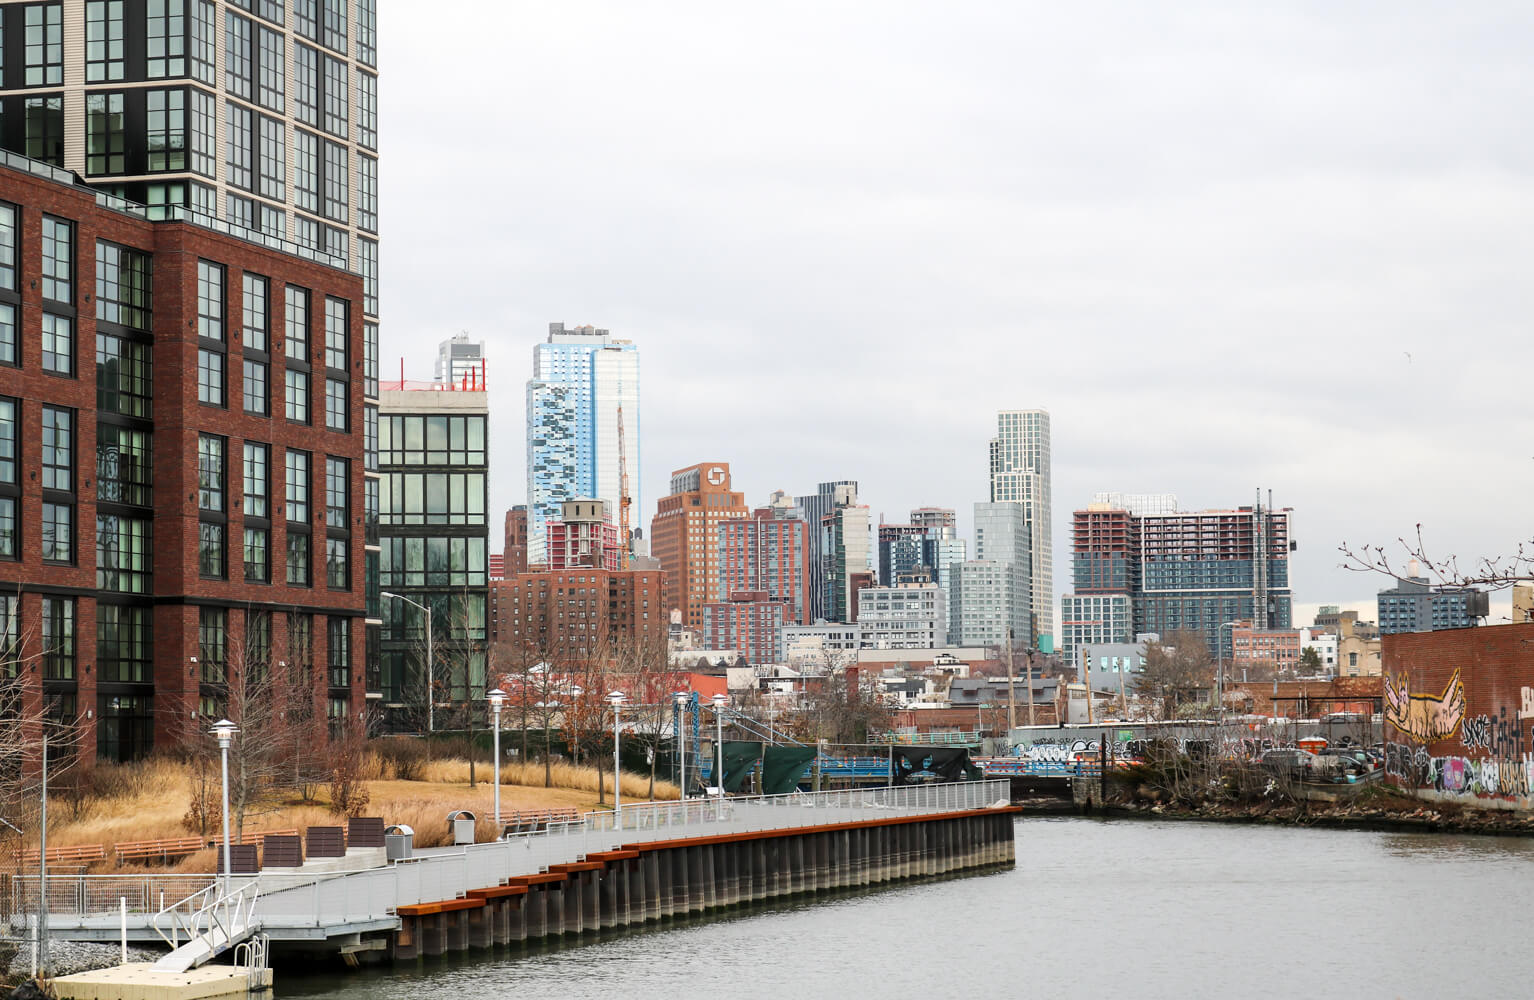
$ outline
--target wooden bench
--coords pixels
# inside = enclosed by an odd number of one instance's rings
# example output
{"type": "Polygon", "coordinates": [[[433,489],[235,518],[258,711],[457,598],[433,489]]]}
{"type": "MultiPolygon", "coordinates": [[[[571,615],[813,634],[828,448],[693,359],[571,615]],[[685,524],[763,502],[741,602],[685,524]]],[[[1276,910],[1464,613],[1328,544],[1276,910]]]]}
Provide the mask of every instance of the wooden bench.
{"type": "Polygon", "coordinates": [[[573,807],[558,807],[540,810],[515,811],[509,814],[503,814],[504,834],[515,834],[544,831],[552,825],[580,822],[579,812],[573,807]]]}
{"type": "Polygon", "coordinates": [[[156,859],[167,864],[173,859],[180,859],[195,853],[203,848],[204,844],[202,837],[175,838],[129,842],[120,842],[115,845],[115,853],[119,864],[129,861],[145,862],[156,859]]]}
{"type": "MultiPolygon", "coordinates": [[[[80,845],[50,848],[47,852],[47,859],[50,864],[57,863],[84,864],[105,860],[105,852],[102,845],[80,845]]],[[[25,865],[37,865],[40,859],[39,852],[35,849],[23,851],[22,858],[25,865]]]]}
{"type": "MultiPolygon", "coordinates": [[[[300,831],[296,828],[265,830],[249,832],[239,837],[231,836],[230,845],[261,845],[264,837],[268,835],[298,836],[300,831]]],[[[222,836],[206,840],[206,847],[222,847],[222,836]]]]}

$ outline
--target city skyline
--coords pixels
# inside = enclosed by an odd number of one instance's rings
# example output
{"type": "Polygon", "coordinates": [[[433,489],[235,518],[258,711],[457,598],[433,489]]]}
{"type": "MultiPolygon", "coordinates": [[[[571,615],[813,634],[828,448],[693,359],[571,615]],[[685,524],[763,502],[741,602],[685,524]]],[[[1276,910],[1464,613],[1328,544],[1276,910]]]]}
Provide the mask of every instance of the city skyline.
{"type": "MultiPolygon", "coordinates": [[[[998,409],[1041,406],[1053,415],[1054,503],[1067,511],[1101,491],[1176,492],[1186,510],[1221,506],[1259,482],[1296,511],[1295,615],[1320,602],[1370,608],[1383,579],[1340,571],[1339,542],[1391,543],[1422,525],[1433,551],[1469,557],[1506,551],[1531,533],[1510,499],[1534,492],[1534,461],[1502,446],[1534,431],[1516,382],[1531,296],[1517,264],[1534,209],[1515,171],[1530,142],[1509,129],[1531,71],[1502,41],[1530,35],[1534,13],[1411,6],[1406,12],[1151,6],[1129,19],[1060,8],[1028,13],[962,3],[938,9],[892,3],[873,27],[855,13],[787,4],[766,19],[741,11],[640,11],[609,3],[523,9],[466,3],[475,33],[432,19],[381,18],[383,183],[388,212],[384,368],[463,329],[487,343],[491,374],[522,381],[525,353],[552,316],[607,327],[644,345],[645,497],[663,496],[668,472],[708,454],[729,459],[747,500],[854,478],[877,520],[927,503],[957,508],[965,537],[971,503],[986,497],[985,451],[998,409]],[[497,164],[499,185],[538,197],[487,197],[447,241],[436,151],[411,135],[461,135],[466,160],[497,164]],[[414,74],[458,80],[468,92],[524,94],[485,115],[409,87],[414,74]],[[782,63],[817,69],[785,78],[782,63]],[[697,419],[707,403],[728,416],[697,419]]],[[[495,509],[521,502],[521,457],[509,452],[492,473],[495,509]]],[[[521,416],[508,410],[492,437],[519,440],[521,416]]],[[[1069,525],[1056,517],[1053,552],[1066,552],[1069,525]]]]}

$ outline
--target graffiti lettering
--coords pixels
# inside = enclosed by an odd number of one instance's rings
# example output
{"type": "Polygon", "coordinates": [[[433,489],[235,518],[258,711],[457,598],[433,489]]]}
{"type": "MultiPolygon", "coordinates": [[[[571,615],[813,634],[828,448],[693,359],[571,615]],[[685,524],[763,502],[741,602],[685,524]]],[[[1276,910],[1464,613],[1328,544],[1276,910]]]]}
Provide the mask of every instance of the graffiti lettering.
{"type": "Polygon", "coordinates": [[[1493,720],[1489,716],[1481,715],[1466,718],[1462,724],[1461,733],[1461,741],[1467,749],[1490,749],[1491,745],[1493,720]]]}

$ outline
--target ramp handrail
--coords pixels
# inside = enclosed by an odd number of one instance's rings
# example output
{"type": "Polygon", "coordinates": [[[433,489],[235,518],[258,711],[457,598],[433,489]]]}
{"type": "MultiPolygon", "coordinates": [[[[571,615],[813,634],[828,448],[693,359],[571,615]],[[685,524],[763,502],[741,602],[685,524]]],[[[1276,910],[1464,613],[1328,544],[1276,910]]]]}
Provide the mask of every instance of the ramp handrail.
{"type": "Polygon", "coordinates": [[[234,943],[236,933],[245,933],[252,929],[255,905],[260,893],[260,880],[254,879],[225,894],[219,895],[220,884],[216,882],[183,899],[169,905],[157,912],[150,922],[151,927],[174,952],[181,946],[183,935],[187,944],[199,939],[205,939],[214,955],[221,949],[214,932],[223,932],[223,948],[234,943]],[[170,935],[162,926],[162,919],[169,917],[170,935]]]}

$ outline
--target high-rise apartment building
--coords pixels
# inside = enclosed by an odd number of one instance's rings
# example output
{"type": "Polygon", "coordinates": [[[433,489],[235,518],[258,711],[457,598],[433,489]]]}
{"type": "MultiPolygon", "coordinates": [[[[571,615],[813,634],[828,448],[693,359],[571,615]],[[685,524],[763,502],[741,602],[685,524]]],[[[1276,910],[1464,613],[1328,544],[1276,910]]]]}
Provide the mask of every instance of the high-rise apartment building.
{"type": "Polygon", "coordinates": [[[1487,614],[1485,593],[1473,588],[1441,588],[1432,586],[1426,577],[1412,575],[1397,579],[1395,587],[1380,591],[1377,596],[1378,629],[1381,635],[1471,627],[1479,625],[1479,617],[1487,614]]]}
{"type": "Polygon", "coordinates": [[[477,388],[485,379],[485,341],[472,341],[466,332],[440,342],[432,380],[438,384],[450,384],[464,388],[477,388]]]}
{"type": "MultiPolygon", "coordinates": [[[[1022,503],[1031,536],[1030,544],[1031,562],[1027,594],[1032,616],[1032,639],[1045,646],[1055,634],[1052,559],[1052,496],[1050,414],[1042,409],[1002,410],[998,415],[998,435],[990,441],[990,502],[1022,503]]],[[[977,547],[977,558],[986,558],[977,547]]]]}
{"type": "MultiPolygon", "coordinates": [[[[1085,645],[1123,644],[1131,641],[1134,631],[1132,595],[1139,587],[1139,521],[1133,511],[1100,498],[1073,515],[1072,536],[1074,592],[1061,596],[1060,651],[1066,662],[1074,662],[1079,649],[1085,645]]],[[[1096,494],[1100,497],[1121,498],[1122,494],[1096,494]]]]}
{"type": "Polygon", "coordinates": [[[662,592],[664,574],[655,569],[614,571],[591,568],[525,572],[491,585],[492,635],[504,671],[542,661],[572,664],[582,661],[614,663],[632,662],[642,645],[665,642],[668,623],[662,592]]]}
{"type": "Polygon", "coordinates": [[[810,527],[792,506],[760,507],[748,517],[723,521],[718,528],[720,583],[718,593],[727,598],[738,592],[760,592],[785,605],[781,614],[784,623],[808,624],[810,527]]]}
{"type": "MultiPolygon", "coordinates": [[[[0,675],[21,677],[28,700],[58,722],[80,724],[84,747],[103,759],[128,760],[198,738],[239,699],[237,686],[280,666],[294,671],[282,693],[338,726],[364,704],[364,383],[358,365],[365,353],[363,279],[300,247],[196,215],[139,205],[81,186],[68,171],[5,152],[0,155],[0,652],[0,675]]],[[[4,85],[42,89],[85,78],[84,53],[56,42],[61,30],[77,44],[87,3],[3,6],[4,85]]],[[[4,97],[6,136],[52,120],[21,97],[4,97]]],[[[73,108],[76,122],[83,105],[79,87],[35,99],[73,108]]]]}
{"type": "Polygon", "coordinates": [[[1003,567],[1012,576],[1008,592],[1012,595],[1010,604],[1005,609],[1006,625],[1011,628],[1015,641],[1029,644],[1036,633],[1034,610],[1029,596],[1033,591],[1030,575],[1034,564],[1031,553],[1031,530],[1025,515],[1024,505],[1010,501],[974,504],[975,555],[977,560],[989,562],[1003,567]]]}
{"type": "Polygon", "coordinates": [[[855,494],[843,494],[821,518],[821,546],[826,595],[826,616],[829,621],[851,622],[856,620],[855,594],[859,587],[873,584],[870,556],[870,512],[868,506],[856,503],[855,494]]]}
{"type": "Polygon", "coordinates": [[[505,576],[510,577],[528,571],[528,511],[526,505],[516,505],[509,509],[505,516],[503,550],[505,576]]]}
{"type": "Polygon", "coordinates": [[[942,647],[946,643],[949,624],[946,598],[943,588],[935,582],[927,584],[904,584],[866,588],[859,592],[857,623],[861,629],[863,647],[879,649],[926,649],[942,647]]]}
{"type": "Polygon", "coordinates": [[[385,389],[382,394],[378,441],[380,478],[379,514],[381,618],[379,689],[388,717],[383,724],[395,730],[425,728],[427,699],[478,713],[484,702],[486,672],[489,521],[487,507],[488,453],[487,442],[488,394],[483,389],[462,390],[449,386],[432,389],[385,389]]]}
{"type": "Polygon", "coordinates": [[[667,610],[680,610],[685,628],[702,629],[704,604],[720,601],[720,525],[750,515],[742,493],[732,492],[729,465],[722,462],[705,462],[673,472],[670,482],[670,495],[660,499],[651,530],[651,553],[664,569],[667,610]]]}
{"type": "Polygon", "coordinates": [[[785,602],[762,591],[737,591],[730,594],[727,600],[707,603],[703,610],[703,646],[711,650],[735,650],[751,664],[781,663],[783,659],[782,629],[788,607],[785,602]]]}
{"type": "Polygon", "coordinates": [[[562,502],[587,496],[603,500],[622,525],[622,475],[626,472],[631,514],[642,510],[639,493],[640,469],[639,354],[633,342],[611,338],[608,330],[586,326],[566,328],[563,323],[551,323],[546,342],[534,346],[534,374],[527,384],[527,494],[529,510],[528,563],[536,565],[546,562],[544,524],[558,517],[562,502]],[[623,442],[621,463],[619,441],[623,442]]]}
{"type": "Polygon", "coordinates": [[[601,567],[615,572],[624,568],[617,528],[601,500],[582,498],[564,502],[561,507],[561,517],[546,524],[548,570],[601,567]]]}
{"type": "Polygon", "coordinates": [[[1016,575],[1011,564],[982,560],[971,560],[954,565],[950,591],[954,599],[950,609],[949,644],[966,647],[1006,646],[1016,604],[1014,586],[1016,575]]]}
{"type": "Polygon", "coordinates": [[[856,503],[858,485],[856,481],[845,480],[819,483],[816,493],[795,498],[795,503],[810,528],[810,622],[828,618],[828,592],[822,523],[824,516],[839,503],[856,503]]]}

